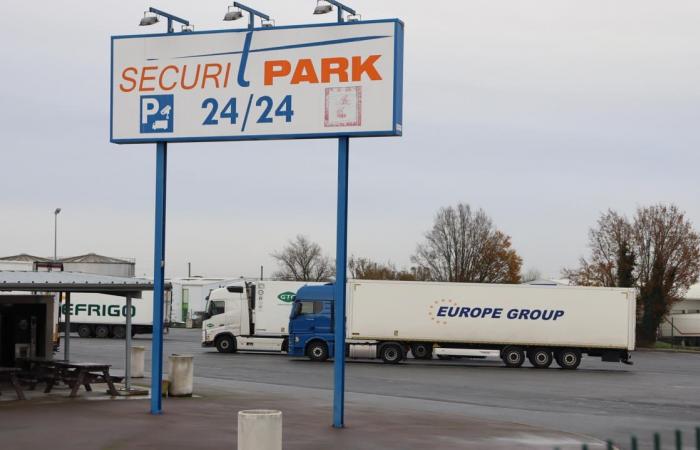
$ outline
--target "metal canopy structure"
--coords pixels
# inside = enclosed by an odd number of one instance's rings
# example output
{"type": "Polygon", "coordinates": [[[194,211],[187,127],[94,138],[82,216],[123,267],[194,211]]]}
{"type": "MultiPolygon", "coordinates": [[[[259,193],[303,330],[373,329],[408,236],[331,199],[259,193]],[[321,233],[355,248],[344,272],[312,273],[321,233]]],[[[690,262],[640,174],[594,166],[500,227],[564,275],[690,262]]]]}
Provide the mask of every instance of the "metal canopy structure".
{"type": "MultiPolygon", "coordinates": [[[[118,277],[71,272],[62,272],[58,271],[46,272],[20,271],[0,271],[0,291],[26,291],[98,293],[135,298],[141,298],[141,292],[153,290],[153,281],[141,278],[118,277]]],[[[169,283],[167,289],[171,289],[169,283]]]]}
{"type": "MultiPolygon", "coordinates": [[[[125,355],[126,389],[130,389],[131,321],[131,298],[140,299],[142,291],[154,291],[154,281],[140,278],[119,277],[71,272],[0,271],[0,291],[12,291],[62,293],[66,294],[64,345],[64,360],[70,360],[70,296],[71,292],[105,294],[126,297],[126,344],[125,355]]],[[[162,283],[163,290],[171,290],[171,283],[162,283]]],[[[154,295],[154,303],[157,298],[163,299],[162,293],[159,297],[154,295]]],[[[157,328],[162,329],[162,324],[157,328]]]]}

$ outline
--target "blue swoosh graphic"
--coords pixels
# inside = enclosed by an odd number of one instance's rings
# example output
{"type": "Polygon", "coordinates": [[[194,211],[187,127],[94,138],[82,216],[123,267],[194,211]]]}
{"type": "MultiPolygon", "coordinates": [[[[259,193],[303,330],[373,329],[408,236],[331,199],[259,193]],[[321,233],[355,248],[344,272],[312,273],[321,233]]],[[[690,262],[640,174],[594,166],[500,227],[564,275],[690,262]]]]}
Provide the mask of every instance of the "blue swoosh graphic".
{"type": "MultiPolygon", "coordinates": [[[[299,48],[320,46],[340,44],[353,42],[373,40],[392,37],[387,35],[376,35],[374,36],[370,36],[347,38],[332,40],[312,42],[301,44],[296,44],[264,48],[249,50],[249,53],[299,48]]],[[[231,55],[244,53],[244,51],[232,51],[230,52],[212,53],[206,54],[192,55],[175,57],[171,59],[195,58],[213,56],[231,55]]],[[[148,58],[147,61],[156,61],[164,58],[148,58]]]]}

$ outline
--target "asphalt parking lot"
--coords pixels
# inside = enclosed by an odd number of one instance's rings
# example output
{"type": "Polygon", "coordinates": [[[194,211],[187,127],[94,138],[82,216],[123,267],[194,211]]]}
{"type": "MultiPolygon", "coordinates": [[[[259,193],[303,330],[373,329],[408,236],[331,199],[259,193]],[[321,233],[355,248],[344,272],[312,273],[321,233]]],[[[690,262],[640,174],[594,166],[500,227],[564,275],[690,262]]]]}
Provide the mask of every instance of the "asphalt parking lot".
{"type": "MultiPolygon", "coordinates": [[[[417,361],[411,360],[395,367],[372,361],[349,361],[347,367],[347,398],[368,405],[375,404],[413,410],[454,414],[486,420],[504,421],[609,439],[625,444],[633,433],[648,442],[653,431],[660,431],[670,445],[672,430],[682,428],[690,443],[690,434],[700,422],[700,408],[697,403],[700,393],[700,354],[639,351],[633,355],[634,367],[587,358],[576,371],[564,371],[553,368],[541,370],[531,368],[507,369],[496,360],[417,361]]],[[[214,395],[219,391],[246,390],[264,393],[284,392],[317,397],[331,397],[333,363],[314,363],[301,359],[290,359],[283,355],[247,354],[219,354],[216,350],[199,347],[200,330],[172,329],[165,339],[164,354],[193,354],[195,364],[195,390],[214,395]]],[[[71,341],[71,359],[111,362],[116,370],[124,367],[124,341],[109,339],[82,339],[75,337],[71,341]]],[[[133,345],[144,345],[147,351],[147,371],[150,366],[150,337],[136,337],[133,345]]]]}

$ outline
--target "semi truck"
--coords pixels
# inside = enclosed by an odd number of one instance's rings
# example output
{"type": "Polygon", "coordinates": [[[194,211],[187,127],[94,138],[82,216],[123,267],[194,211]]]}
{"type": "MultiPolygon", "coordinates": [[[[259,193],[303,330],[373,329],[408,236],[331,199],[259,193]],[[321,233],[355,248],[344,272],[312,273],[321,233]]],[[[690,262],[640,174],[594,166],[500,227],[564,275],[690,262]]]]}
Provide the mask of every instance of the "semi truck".
{"type": "MultiPolygon", "coordinates": [[[[479,352],[496,351],[507,367],[521,367],[527,359],[534,368],[547,368],[555,361],[562,369],[577,369],[584,354],[604,361],[629,363],[635,344],[635,289],[589,287],[422,282],[349,280],[346,286],[346,347],[340,351],[347,357],[378,359],[394,365],[405,359],[410,351],[414,358],[473,356],[479,352]]],[[[290,317],[288,356],[305,357],[317,361],[333,358],[337,350],[334,337],[335,313],[334,285],[302,287],[297,293],[290,317]]]]}
{"type": "MultiPolygon", "coordinates": [[[[111,337],[122,339],[126,337],[126,299],[123,297],[105,294],[87,293],[71,293],[70,309],[67,308],[65,302],[61,304],[61,310],[59,316],[59,330],[64,331],[66,313],[70,310],[70,332],[77,332],[80,337],[85,338],[95,337],[100,338],[107,338],[111,337]]],[[[133,298],[131,311],[132,335],[152,333],[153,317],[153,291],[143,291],[141,299],[133,298]]],[[[170,291],[165,291],[165,302],[164,323],[168,326],[170,313],[170,291]]]]}
{"type": "Polygon", "coordinates": [[[215,347],[220,353],[232,353],[238,351],[273,352],[287,352],[289,315],[297,290],[306,285],[319,285],[324,283],[285,281],[243,281],[238,283],[233,283],[224,288],[214,289],[209,296],[202,326],[201,347],[215,347]]]}

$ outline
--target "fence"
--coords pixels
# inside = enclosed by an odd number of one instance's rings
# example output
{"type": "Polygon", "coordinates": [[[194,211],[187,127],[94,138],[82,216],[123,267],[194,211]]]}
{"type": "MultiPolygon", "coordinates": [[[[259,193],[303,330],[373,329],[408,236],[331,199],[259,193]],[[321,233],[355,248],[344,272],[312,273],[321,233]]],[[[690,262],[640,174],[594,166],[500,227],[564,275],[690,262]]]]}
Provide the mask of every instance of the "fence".
{"type": "MultiPolygon", "coordinates": [[[[674,450],[683,450],[683,436],[681,430],[675,430],[674,435],[674,450]]],[[[663,450],[662,447],[661,434],[657,432],[653,434],[653,450],[663,450]]],[[[630,450],[639,450],[639,441],[637,437],[633,435],[630,439],[630,450]]],[[[700,450],[700,427],[695,427],[695,449],[700,450]]],[[[616,448],[614,442],[610,440],[606,441],[606,450],[613,450],[616,448]]],[[[588,444],[582,444],[581,449],[584,450],[589,450],[588,444]]],[[[554,450],[560,450],[557,446],[554,450]]]]}

